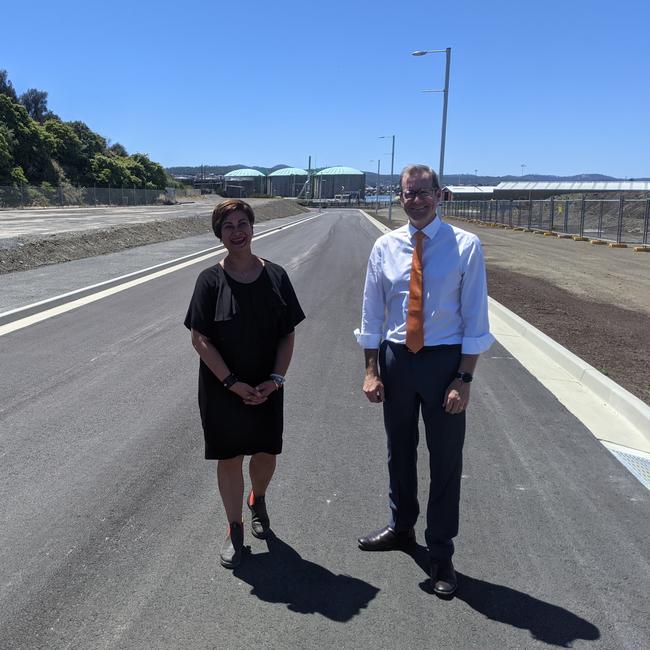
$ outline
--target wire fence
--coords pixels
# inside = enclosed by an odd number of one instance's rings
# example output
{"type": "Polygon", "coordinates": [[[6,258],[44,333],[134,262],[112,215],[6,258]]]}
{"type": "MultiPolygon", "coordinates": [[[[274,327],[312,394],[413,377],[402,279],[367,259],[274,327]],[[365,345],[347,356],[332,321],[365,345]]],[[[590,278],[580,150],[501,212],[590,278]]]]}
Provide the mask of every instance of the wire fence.
{"type": "Polygon", "coordinates": [[[606,199],[600,200],[588,199],[502,200],[459,200],[447,201],[442,204],[443,215],[453,217],[472,219],[488,223],[497,223],[512,227],[586,237],[610,242],[647,245],[649,241],[650,209],[650,199],[620,199],[606,199]]]}
{"type": "Polygon", "coordinates": [[[25,185],[23,186],[0,186],[0,208],[58,207],[69,206],[128,206],[173,203],[179,198],[199,195],[199,190],[170,188],[164,190],[152,189],[141,189],[133,187],[77,187],[69,185],[59,186],[41,186],[25,185]]]}

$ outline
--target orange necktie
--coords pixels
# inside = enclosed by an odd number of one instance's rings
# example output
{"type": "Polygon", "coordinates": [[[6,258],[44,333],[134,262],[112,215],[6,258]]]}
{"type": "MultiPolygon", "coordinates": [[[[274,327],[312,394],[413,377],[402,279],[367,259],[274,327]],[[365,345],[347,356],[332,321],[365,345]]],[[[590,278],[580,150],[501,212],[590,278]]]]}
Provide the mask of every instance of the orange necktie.
{"type": "Polygon", "coordinates": [[[406,336],[406,345],[411,352],[416,353],[424,346],[423,315],[423,285],[422,272],[423,240],[425,236],[420,230],[415,233],[416,242],[413,253],[409,287],[409,293],[408,308],[406,326],[407,331],[406,336]]]}

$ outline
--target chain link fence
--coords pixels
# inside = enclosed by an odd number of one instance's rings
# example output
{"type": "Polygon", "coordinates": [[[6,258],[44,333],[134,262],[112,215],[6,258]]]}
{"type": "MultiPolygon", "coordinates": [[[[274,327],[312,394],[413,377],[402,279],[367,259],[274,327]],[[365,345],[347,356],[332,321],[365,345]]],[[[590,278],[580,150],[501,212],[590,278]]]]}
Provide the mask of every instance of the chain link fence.
{"type": "Polygon", "coordinates": [[[650,199],[620,199],[591,200],[586,198],[576,199],[513,200],[459,200],[447,201],[442,204],[443,215],[453,217],[477,220],[488,223],[498,223],[509,226],[585,237],[619,243],[648,245],[649,241],[650,207],[650,199]]]}
{"type": "Polygon", "coordinates": [[[140,189],[133,187],[77,187],[69,185],[59,186],[39,186],[25,185],[20,187],[12,186],[0,186],[0,208],[58,207],[69,206],[129,206],[173,203],[180,198],[199,195],[199,191],[191,188],[187,189],[168,188],[164,190],[152,189],[140,189]]]}

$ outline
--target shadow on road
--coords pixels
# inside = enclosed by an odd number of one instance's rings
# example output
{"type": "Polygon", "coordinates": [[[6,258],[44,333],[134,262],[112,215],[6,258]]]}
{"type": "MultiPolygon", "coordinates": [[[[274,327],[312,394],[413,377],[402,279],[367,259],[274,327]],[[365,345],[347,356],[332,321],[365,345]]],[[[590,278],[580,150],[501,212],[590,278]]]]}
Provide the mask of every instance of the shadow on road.
{"type": "MultiPolygon", "coordinates": [[[[529,630],[534,639],[560,647],[572,647],[573,642],[579,639],[593,641],[600,638],[600,631],[595,625],[563,608],[535,598],[527,594],[503,585],[493,584],[458,572],[458,588],[455,597],[463,601],[473,609],[492,620],[518,628],[529,630]]],[[[428,574],[429,570],[429,559],[426,547],[416,544],[404,551],[428,574]]],[[[419,585],[427,593],[433,593],[428,579],[419,585]]]]}
{"type": "Polygon", "coordinates": [[[286,603],[289,610],[297,613],[308,614],[318,613],[336,622],[346,622],[359,614],[378,593],[379,589],[359,579],[344,575],[336,575],[322,566],[304,559],[291,547],[271,532],[267,539],[268,553],[256,554],[246,553],[240,566],[233,571],[234,575],[252,586],[251,594],[267,602],[286,603]]]}

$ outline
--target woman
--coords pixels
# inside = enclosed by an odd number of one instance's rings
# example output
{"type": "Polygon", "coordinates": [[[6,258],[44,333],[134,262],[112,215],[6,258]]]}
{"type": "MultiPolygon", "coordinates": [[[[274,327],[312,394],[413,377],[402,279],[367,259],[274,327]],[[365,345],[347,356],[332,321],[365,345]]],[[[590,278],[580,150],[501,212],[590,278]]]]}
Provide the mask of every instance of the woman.
{"type": "Polygon", "coordinates": [[[270,526],[265,500],[266,490],[275,470],[277,454],[282,450],[284,376],[290,364],[294,342],[294,327],[305,318],[287,274],[281,267],[251,253],[254,218],[253,209],[243,201],[229,198],[214,209],[212,217],[213,230],[228,252],[224,259],[199,275],[184,324],[191,330],[192,343],[200,357],[199,386],[199,404],[205,440],[205,458],[217,460],[218,486],[229,524],[228,533],[221,549],[220,560],[223,567],[234,568],[240,563],[243,545],[242,508],[244,485],[242,469],[244,456],[250,456],[249,471],[252,488],[246,501],[252,514],[251,533],[258,538],[265,538],[270,526]]]}

